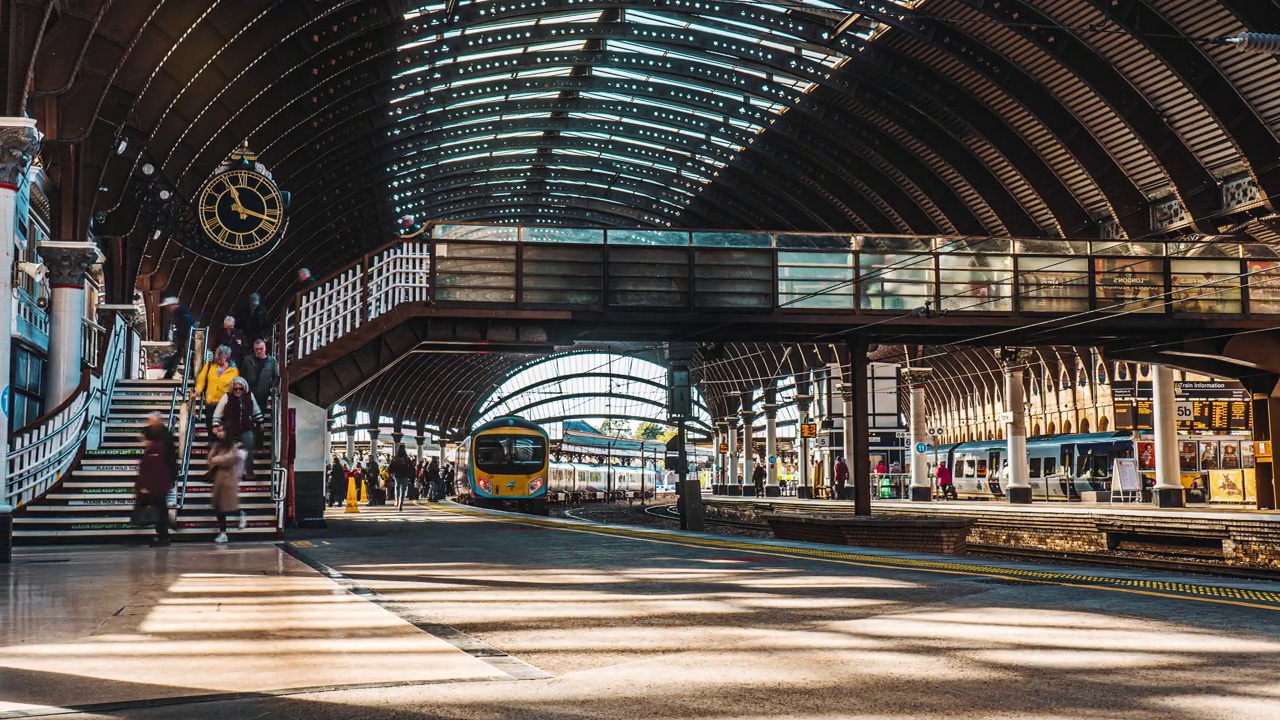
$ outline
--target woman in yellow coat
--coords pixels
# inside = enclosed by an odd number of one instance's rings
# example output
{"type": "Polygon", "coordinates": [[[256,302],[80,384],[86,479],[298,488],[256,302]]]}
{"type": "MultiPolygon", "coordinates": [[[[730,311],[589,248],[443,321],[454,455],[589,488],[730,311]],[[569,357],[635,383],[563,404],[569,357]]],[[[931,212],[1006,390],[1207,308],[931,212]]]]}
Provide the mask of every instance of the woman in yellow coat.
{"type": "Polygon", "coordinates": [[[206,428],[211,444],[214,438],[213,429],[213,416],[219,402],[229,390],[233,381],[239,376],[237,368],[231,360],[231,350],[223,345],[215,351],[214,360],[206,364],[199,374],[192,395],[193,399],[203,396],[206,428]]]}

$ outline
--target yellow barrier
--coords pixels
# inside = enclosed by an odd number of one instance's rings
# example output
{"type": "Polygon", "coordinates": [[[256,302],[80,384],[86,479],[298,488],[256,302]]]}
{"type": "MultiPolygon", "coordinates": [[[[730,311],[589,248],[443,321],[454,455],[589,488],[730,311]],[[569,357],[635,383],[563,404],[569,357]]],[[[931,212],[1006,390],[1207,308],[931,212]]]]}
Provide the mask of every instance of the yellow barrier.
{"type": "Polygon", "coordinates": [[[358,482],[359,496],[359,502],[368,503],[367,490],[367,483],[363,482],[358,482]]]}

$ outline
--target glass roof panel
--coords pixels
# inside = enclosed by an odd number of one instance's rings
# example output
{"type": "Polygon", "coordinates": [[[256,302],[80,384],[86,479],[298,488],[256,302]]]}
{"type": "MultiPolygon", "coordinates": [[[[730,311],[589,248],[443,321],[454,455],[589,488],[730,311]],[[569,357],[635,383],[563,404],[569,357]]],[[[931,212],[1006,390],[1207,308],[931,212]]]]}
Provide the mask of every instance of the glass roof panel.
{"type": "MultiPolygon", "coordinates": [[[[667,214],[674,201],[687,202],[752,144],[773,119],[795,106],[847,59],[847,52],[879,31],[874,16],[860,15],[852,0],[767,0],[759,2],[625,4],[603,0],[583,0],[555,6],[490,0],[418,1],[403,16],[414,24],[401,43],[391,114],[397,156],[388,163],[398,211],[413,214],[415,206],[429,207],[436,190],[424,180],[436,166],[475,165],[477,185],[519,189],[521,181],[546,183],[542,198],[591,197],[590,191],[608,191],[611,198],[633,198],[637,211],[667,214]],[[483,160],[492,158],[501,178],[484,179],[483,160]],[[846,39],[832,43],[833,29],[843,25],[846,39]],[[495,159],[520,156],[519,164],[495,159]]],[[[889,1],[910,8],[915,0],[889,1]]]]}

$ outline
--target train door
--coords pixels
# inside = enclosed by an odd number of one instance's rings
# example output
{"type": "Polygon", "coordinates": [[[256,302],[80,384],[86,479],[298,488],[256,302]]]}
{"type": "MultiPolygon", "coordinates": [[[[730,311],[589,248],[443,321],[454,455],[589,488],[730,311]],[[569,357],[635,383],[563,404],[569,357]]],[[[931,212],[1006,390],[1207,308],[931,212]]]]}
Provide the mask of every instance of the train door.
{"type": "Polygon", "coordinates": [[[1028,457],[1028,478],[1033,497],[1034,497],[1038,490],[1045,500],[1048,500],[1048,490],[1041,473],[1042,467],[1042,458],[1038,457],[1028,457]]]}
{"type": "Polygon", "coordinates": [[[986,473],[991,494],[998,496],[1003,496],[1001,468],[1001,450],[991,450],[987,452],[988,457],[985,463],[980,460],[980,468],[985,465],[986,473]]]}
{"type": "Polygon", "coordinates": [[[1046,488],[1047,495],[1064,499],[1071,499],[1074,488],[1067,477],[1060,472],[1056,457],[1050,456],[1043,458],[1042,472],[1046,488]]]}
{"type": "Polygon", "coordinates": [[[1074,461],[1075,453],[1075,445],[1065,445],[1061,447],[1057,471],[1059,478],[1059,483],[1063,491],[1063,495],[1069,499],[1079,498],[1079,493],[1074,472],[1075,465],[1074,461]]]}

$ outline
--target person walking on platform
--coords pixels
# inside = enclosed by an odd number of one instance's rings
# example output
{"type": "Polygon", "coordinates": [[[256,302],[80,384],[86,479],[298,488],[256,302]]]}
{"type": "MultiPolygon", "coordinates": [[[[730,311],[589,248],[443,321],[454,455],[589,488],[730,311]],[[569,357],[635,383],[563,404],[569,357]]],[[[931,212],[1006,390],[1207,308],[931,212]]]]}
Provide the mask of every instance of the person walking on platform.
{"type": "Polygon", "coordinates": [[[343,504],[348,488],[347,474],[343,464],[337,455],[333,455],[328,471],[327,479],[328,491],[327,505],[331,507],[343,504]]]}
{"type": "Polygon", "coordinates": [[[233,382],[238,376],[238,370],[231,361],[232,351],[224,346],[219,346],[215,352],[213,361],[206,363],[197,378],[195,387],[192,392],[192,399],[203,397],[206,428],[211,446],[214,441],[213,427],[214,423],[214,414],[219,403],[229,390],[233,382]]]}
{"type": "Polygon", "coordinates": [[[239,483],[244,471],[247,454],[220,427],[216,429],[216,440],[210,450],[208,462],[212,477],[211,506],[215,513],[219,533],[215,538],[214,543],[226,543],[228,539],[226,532],[228,514],[239,513],[239,528],[243,530],[247,527],[247,517],[240,507],[239,496],[239,483]]]}
{"type": "MultiPolygon", "coordinates": [[[[165,297],[161,304],[161,308],[169,308],[171,314],[170,321],[175,352],[166,359],[164,366],[164,379],[172,379],[179,363],[185,360],[191,331],[195,323],[194,317],[189,309],[179,301],[176,296],[165,297]]],[[[183,372],[189,374],[191,369],[184,367],[183,372]]]]}
{"type": "Polygon", "coordinates": [[[846,486],[849,479],[849,471],[847,463],[843,456],[839,456],[836,460],[833,471],[834,491],[835,499],[844,499],[846,486]]]}
{"type": "Polygon", "coordinates": [[[262,418],[262,411],[253,396],[249,391],[249,385],[245,378],[237,376],[233,379],[229,392],[223,395],[216,406],[213,419],[215,430],[219,427],[224,428],[226,437],[240,444],[247,454],[248,458],[245,477],[252,480],[255,476],[254,465],[254,453],[257,446],[255,439],[255,431],[262,418]]]}
{"type": "Polygon", "coordinates": [[[146,443],[138,469],[138,475],[135,481],[135,494],[133,517],[137,520],[154,519],[156,536],[150,543],[154,548],[170,545],[169,531],[170,521],[167,504],[167,497],[177,480],[178,468],[173,437],[158,412],[149,416],[142,434],[146,443]]]}
{"type": "Polygon", "coordinates": [[[427,500],[430,502],[437,502],[443,499],[444,493],[441,470],[438,459],[433,457],[425,470],[425,481],[427,489],[427,500]]]}
{"type": "Polygon", "coordinates": [[[762,461],[757,460],[752,473],[752,480],[756,495],[759,497],[764,497],[764,488],[767,475],[767,471],[762,461]]]}
{"type": "Polygon", "coordinates": [[[368,505],[373,506],[383,504],[378,501],[380,475],[380,467],[377,461],[377,457],[375,453],[371,452],[367,463],[365,472],[366,494],[368,498],[368,505]]]}
{"type": "Polygon", "coordinates": [[[281,375],[278,362],[275,357],[268,354],[265,340],[258,339],[253,342],[251,354],[247,355],[237,366],[240,376],[247,380],[251,392],[259,407],[265,412],[268,408],[273,389],[279,385],[281,375]]]}
{"type": "Polygon", "coordinates": [[[958,496],[954,486],[951,472],[944,462],[940,462],[937,468],[936,473],[937,482],[945,500],[957,500],[958,496]]]}
{"type": "Polygon", "coordinates": [[[397,506],[397,510],[403,510],[404,501],[407,497],[414,478],[414,467],[408,456],[405,446],[401,442],[388,468],[390,478],[395,491],[397,506]]]}

